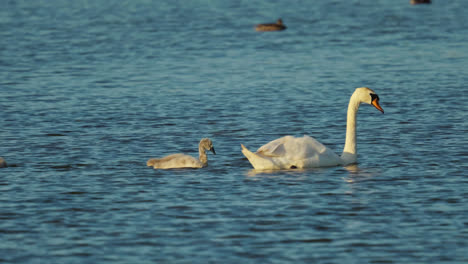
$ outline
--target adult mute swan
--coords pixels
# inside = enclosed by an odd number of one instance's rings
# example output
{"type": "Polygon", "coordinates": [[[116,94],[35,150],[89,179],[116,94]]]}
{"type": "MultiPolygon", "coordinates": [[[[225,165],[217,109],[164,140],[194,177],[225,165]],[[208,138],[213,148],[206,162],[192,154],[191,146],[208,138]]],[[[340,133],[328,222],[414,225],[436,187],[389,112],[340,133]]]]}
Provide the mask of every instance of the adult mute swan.
{"type": "Polygon", "coordinates": [[[286,28],[286,27],[283,23],[282,18],[278,19],[276,23],[264,24],[258,24],[255,29],[257,30],[255,31],[278,31],[285,30],[286,28]]]}
{"type": "Polygon", "coordinates": [[[312,137],[306,136],[299,138],[287,136],[274,140],[259,148],[255,154],[250,151],[241,143],[243,153],[255,169],[260,170],[288,169],[316,167],[325,167],[350,164],[355,163],[357,159],[356,146],[356,117],[360,103],[366,103],[372,105],[383,113],[385,112],[379,104],[379,97],[374,91],[366,87],[362,87],[356,89],[350,98],[347,115],[346,141],[342,155],[339,156],[312,137]]]}
{"type": "Polygon", "coordinates": [[[216,153],[211,140],[207,138],[202,138],[199,144],[199,160],[191,156],[179,153],[180,154],[174,154],[161,158],[152,158],[147,161],[147,166],[151,166],[155,169],[162,169],[185,168],[202,168],[208,166],[208,161],[206,153],[206,150],[211,150],[216,156],[216,153]]]}

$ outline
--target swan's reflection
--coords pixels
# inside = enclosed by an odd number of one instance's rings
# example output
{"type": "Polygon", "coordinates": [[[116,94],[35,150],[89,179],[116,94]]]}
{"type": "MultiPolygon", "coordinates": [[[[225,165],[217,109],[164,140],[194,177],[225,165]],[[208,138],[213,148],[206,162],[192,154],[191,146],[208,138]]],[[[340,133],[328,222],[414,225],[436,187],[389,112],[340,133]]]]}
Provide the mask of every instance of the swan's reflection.
{"type": "Polygon", "coordinates": [[[343,167],[352,174],[356,174],[359,173],[360,169],[361,170],[358,166],[357,164],[353,164],[343,167]]]}
{"type": "Polygon", "coordinates": [[[343,180],[349,183],[354,183],[368,179],[376,175],[369,169],[361,168],[357,165],[359,164],[353,164],[351,165],[346,166],[343,168],[349,172],[349,173],[348,177],[343,178],[343,180]]]}
{"type": "Polygon", "coordinates": [[[294,176],[307,176],[306,172],[317,172],[325,170],[325,168],[309,168],[305,169],[291,169],[271,170],[260,170],[252,169],[247,172],[247,176],[250,177],[259,177],[257,176],[274,177],[287,175],[294,176]]]}
{"type": "MultiPolygon", "coordinates": [[[[308,178],[311,174],[319,174],[334,168],[308,168],[306,169],[295,169],[273,170],[261,170],[251,169],[247,171],[246,176],[252,178],[256,177],[263,178],[274,178],[288,176],[297,177],[298,180],[304,179],[308,178]]],[[[372,170],[360,167],[358,164],[354,164],[346,166],[335,168],[337,173],[342,174],[342,178],[345,182],[349,183],[353,183],[365,180],[375,176],[375,174],[372,170]],[[340,169],[343,168],[344,170],[340,169]]]]}

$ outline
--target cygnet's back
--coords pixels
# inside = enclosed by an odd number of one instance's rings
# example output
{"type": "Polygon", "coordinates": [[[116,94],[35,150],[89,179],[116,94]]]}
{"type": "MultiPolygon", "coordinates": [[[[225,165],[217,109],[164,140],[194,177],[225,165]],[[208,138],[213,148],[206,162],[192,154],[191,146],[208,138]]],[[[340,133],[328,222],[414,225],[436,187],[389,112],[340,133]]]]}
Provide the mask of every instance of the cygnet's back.
{"type": "Polygon", "coordinates": [[[191,156],[179,153],[180,154],[174,154],[158,159],[159,158],[154,158],[147,161],[147,166],[151,166],[155,169],[160,169],[183,168],[201,168],[205,165],[195,158],[191,156]]]}

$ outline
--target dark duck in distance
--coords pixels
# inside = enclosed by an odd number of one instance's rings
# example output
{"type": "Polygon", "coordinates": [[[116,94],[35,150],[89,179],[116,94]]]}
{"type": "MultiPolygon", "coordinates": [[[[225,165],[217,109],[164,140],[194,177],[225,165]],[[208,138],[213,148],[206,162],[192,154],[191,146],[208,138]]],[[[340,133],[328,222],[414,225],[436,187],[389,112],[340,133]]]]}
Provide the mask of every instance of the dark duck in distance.
{"type": "Polygon", "coordinates": [[[410,0],[410,4],[414,5],[419,4],[431,4],[431,0],[410,0]]]}
{"type": "Polygon", "coordinates": [[[266,24],[259,24],[255,27],[256,31],[281,31],[286,29],[287,28],[283,23],[282,19],[280,18],[279,18],[276,23],[266,24]]]}
{"type": "Polygon", "coordinates": [[[0,168],[6,168],[7,166],[7,164],[5,160],[1,157],[0,158],[0,168]]]}

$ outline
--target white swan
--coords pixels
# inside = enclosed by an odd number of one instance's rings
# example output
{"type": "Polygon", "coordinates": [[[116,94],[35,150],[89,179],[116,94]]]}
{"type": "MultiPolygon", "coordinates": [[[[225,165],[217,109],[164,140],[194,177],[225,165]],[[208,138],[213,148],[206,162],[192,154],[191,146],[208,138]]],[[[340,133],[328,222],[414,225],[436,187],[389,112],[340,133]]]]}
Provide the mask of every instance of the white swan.
{"type": "Polygon", "coordinates": [[[209,150],[216,154],[211,140],[207,138],[202,138],[199,144],[199,160],[191,156],[183,154],[174,154],[161,158],[152,158],[147,161],[147,166],[151,166],[155,169],[161,169],[184,168],[202,168],[208,166],[208,161],[206,153],[206,150],[209,150]]]}
{"type": "Polygon", "coordinates": [[[374,91],[366,87],[362,87],[356,89],[350,98],[347,115],[346,141],[342,155],[340,157],[331,150],[313,138],[305,135],[303,138],[296,138],[291,136],[287,136],[274,140],[259,148],[255,154],[250,151],[241,143],[243,153],[255,169],[262,170],[287,169],[318,167],[325,167],[350,164],[355,163],[357,159],[356,146],[356,117],[358,109],[361,103],[366,103],[372,105],[383,113],[385,112],[379,104],[379,97],[374,91]]]}

